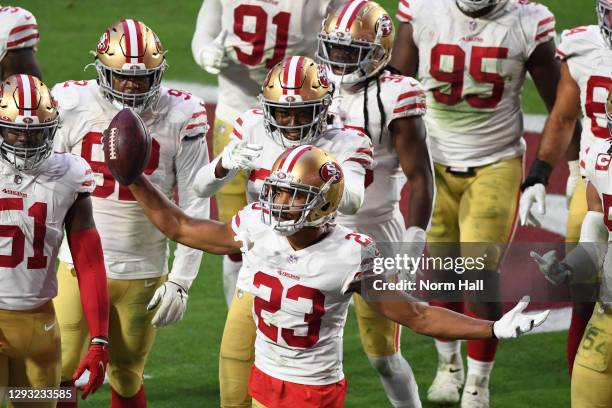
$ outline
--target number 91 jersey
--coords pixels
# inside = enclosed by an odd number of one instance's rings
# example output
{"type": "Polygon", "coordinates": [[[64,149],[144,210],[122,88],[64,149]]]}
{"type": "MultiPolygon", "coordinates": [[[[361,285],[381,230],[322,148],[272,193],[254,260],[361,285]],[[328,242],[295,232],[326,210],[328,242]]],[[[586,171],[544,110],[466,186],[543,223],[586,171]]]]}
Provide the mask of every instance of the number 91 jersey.
{"type": "Polygon", "coordinates": [[[296,55],[313,56],[316,49],[317,35],[321,28],[322,21],[328,13],[343,4],[344,0],[276,0],[272,1],[250,0],[219,0],[222,6],[221,27],[228,33],[224,45],[229,66],[223,69],[218,77],[220,93],[216,113],[218,117],[230,123],[243,112],[258,105],[256,97],[259,93],[267,72],[275,65],[287,56],[296,55]]]}
{"type": "Polygon", "coordinates": [[[418,76],[427,94],[428,113],[425,117],[434,161],[449,166],[479,166],[522,155],[525,149],[522,133],[521,93],[526,71],[525,63],[537,46],[554,38],[555,32],[555,19],[545,6],[522,0],[508,0],[482,18],[474,19],[467,16],[459,10],[454,0],[400,0],[397,18],[401,21],[413,24],[414,42],[420,50],[418,76]]]}

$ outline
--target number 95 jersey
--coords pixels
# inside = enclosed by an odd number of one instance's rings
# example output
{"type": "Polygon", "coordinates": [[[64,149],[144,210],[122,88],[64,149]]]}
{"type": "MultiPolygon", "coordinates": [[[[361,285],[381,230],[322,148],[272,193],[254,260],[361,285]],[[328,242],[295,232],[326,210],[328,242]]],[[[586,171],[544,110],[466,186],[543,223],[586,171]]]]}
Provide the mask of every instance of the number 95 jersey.
{"type": "Polygon", "coordinates": [[[521,93],[526,73],[525,64],[537,46],[554,38],[555,32],[555,19],[545,6],[522,0],[508,0],[483,17],[475,19],[467,16],[460,11],[454,0],[400,0],[397,18],[402,22],[412,23],[415,43],[419,49],[418,76],[427,94],[428,111],[425,118],[434,161],[448,166],[469,167],[480,166],[523,155],[525,148],[522,133],[521,93]]]}

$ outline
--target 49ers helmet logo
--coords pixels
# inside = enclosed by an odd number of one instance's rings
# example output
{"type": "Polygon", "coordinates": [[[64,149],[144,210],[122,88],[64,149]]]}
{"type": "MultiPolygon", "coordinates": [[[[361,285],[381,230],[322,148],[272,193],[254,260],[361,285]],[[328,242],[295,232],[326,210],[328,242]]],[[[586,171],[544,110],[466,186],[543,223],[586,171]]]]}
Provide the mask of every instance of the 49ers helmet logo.
{"type": "Polygon", "coordinates": [[[319,172],[320,178],[326,182],[332,179],[332,184],[336,184],[338,182],[343,179],[343,174],[341,168],[335,163],[330,161],[325,163],[320,167],[319,172]]]}
{"type": "Polygon", "coordinates": [[[329,87],[329,78],[328,78],[326,66],[322,64],[318,64],[318,68],[317,71],[318,77],[320,84],[324,87],[329,87]]]}
{"type": "Polygon", "coordinates": [[[99,40],[97,48],[98,53],[102,54],[106,52],[107,51],[109,47],[110,37],[109,31],[107,29],[102,35],[99,40]]]}
{"type": "Polygon", "coordinates": [[[390,18],[387,14],[383,14],[379,19],[376,24],[375,30],[378,32],[380,31],[383,37],[389,36],[393,31],[393,26],[392,22],[390,18]]]}

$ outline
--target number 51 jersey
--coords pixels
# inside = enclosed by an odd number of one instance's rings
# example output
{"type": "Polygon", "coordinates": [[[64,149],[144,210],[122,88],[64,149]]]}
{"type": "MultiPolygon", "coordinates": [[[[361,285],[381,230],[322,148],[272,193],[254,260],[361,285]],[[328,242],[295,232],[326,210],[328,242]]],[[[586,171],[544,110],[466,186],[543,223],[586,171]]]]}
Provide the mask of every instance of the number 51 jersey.
{"type": "Polygon", "coordinates": [[[425,118],[434,161],[448,166],[467,167],[481,166],[524,154],[525,145],[522,139],[523,128],[521,105],[521,94],[526,72],[525,64],[537,46],[554,38],[555,32],[555,19],[545,6],[523,0],[509,0],[497,6],[493,11],[481,18],[474,19],[462,13],[454,0],[400,0],[397,17],[402,22],[412,23],[415,43],[420,50],[418,76],[427,94],[428,111],[425,118]]]}
{"type": "Polygon", "coordinates": [[[25,172],[18,172],[0,158],[0,309],[11,310],[30,310],[42,305],[55,297],[57,293],[57,284],[55,266],[57,256],[63,236],[65,215],[74,203],[79,193],[91,193],[95,186],[90,166],[80,157],[69,154],[52,153],[36,170],[25,172]]]}
{"type": "MultiPolygon", "coordinates": [[[[148,220],[127,186],[120,185],[113,177],[105,163],[101,140],[102,134],[118,111],[99,91],[96,81],[70,81],[55,85],[51,91],[58,103],[62,125],[55,139],[55,150],[68,151],[81,156],[91,164],[97,186],[92,195],[94,218],[101,237],[108,277],[112,279],[143,279],[161,276],[167,274],[167,242],[165,236],[148,220]]],[[[184,92],[161,87],[159,101],[141,116],[152,137],[151,157],[143,173],[168,197],[172,198],[174,186],[178,185],[180,206],[192,214],[198,211],[206,216],[208,201],[197,198],[191,190],[190,175],[207,162],[206,145],[202,137],[200,147],[205,153],[203,161],[198,157],[191,163],[182,158],[183,139],[205,134],[208,128],[206,112],[203,102],[198,98],[184,92]]],[[[60,253],[60,260],[71,263],[70,251],[65,243],[60,253]]],[[[190,267],[197,268],[197,265],[182,265],[186,268],[190,267]]],[[[199,256],[194,262],[200,263],[199,256]]],[[[201,252],[193,250],[193,254],[201,252]]]]}

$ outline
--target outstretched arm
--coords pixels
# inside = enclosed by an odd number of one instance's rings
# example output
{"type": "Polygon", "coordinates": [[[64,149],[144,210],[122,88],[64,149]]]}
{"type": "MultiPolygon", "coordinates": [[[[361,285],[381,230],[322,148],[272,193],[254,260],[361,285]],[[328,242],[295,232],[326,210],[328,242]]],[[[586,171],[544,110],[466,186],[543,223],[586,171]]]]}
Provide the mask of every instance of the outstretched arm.
{"type": "Polygon", "coordinates": [[[241,244],[233,239],[235,235],[230,225],[211,220],[194,218],[186,214],[183,210],[173,203],[163,194],[144,176],[140,175],[129,188],[143,209],[144,213],[155,226],[170,239],[187,246],[216,254],[226,254],[239,252],[241,244]]]}
{"type": "Polygon", "coordinates": [[[514,338],[531,330],[542,323],[548,315],[548,310],[534,315],[525,315],[521,312],[528,306],[528,299],[524,299],[498,321],[492,321],[476,319],[445,309],[418,303],[406,293],[400,290],[382,290],[382,284],[387,282],[381,275],[369,277],[351,288],[359,292],[369,305],[380,314],[421,334],[437,338],[462,339],[514,338]]]}

